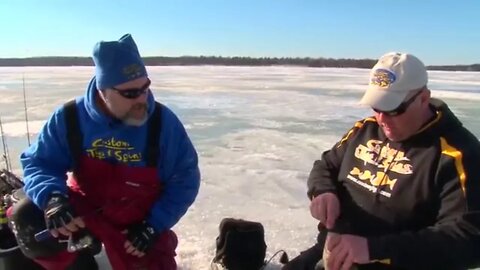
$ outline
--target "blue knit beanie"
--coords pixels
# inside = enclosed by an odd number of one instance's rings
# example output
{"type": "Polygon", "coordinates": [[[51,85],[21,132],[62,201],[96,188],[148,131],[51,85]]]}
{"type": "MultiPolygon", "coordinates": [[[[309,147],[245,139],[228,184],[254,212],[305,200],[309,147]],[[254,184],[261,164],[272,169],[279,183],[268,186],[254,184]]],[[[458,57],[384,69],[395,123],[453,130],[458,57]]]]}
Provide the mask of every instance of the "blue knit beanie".
{"type": "Polygon", "coordinates": [[[130,34],[126,34],[117,41],[100,41],[94,46],[93,53],[93,60],[95,64],[95,73],[97,89],[102,90],[136,79],[140,77],[147,76],[147,72],[144,64],[138,51],[137,45],[130,34]]]}

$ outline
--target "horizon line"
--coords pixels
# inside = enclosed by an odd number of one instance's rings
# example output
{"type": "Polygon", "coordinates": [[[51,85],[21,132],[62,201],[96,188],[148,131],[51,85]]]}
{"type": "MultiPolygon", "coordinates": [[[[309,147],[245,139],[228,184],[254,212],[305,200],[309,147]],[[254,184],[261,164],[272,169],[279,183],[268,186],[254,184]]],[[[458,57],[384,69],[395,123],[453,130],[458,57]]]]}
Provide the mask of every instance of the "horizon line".
{"type": "MultiPolygon", "coordinates": [[[[280,57],[276,56],[264,56],[260,57],[246,56],[226,56],[204,55],[192,55],[170,56],[161,56],[163,55],[152,56],[142,56],[143,59],[152,58],[185,58],[190,57],[195,58],[199,58],[203,57],[208,58],[239,58],[262,59],[310,59],[317,60],[321,59],[328,60],[328,59],[335,60],[351,60],[366,61],[364,60],[372,61],[376,61],[379,59],[373,58],[344,58],[322,57],[316,57],[306,56],[302,57],[298,56],[284,56],[280,57]]],[[[17,57],[0,57],[0,60],[23,60],[45,58],[87,58],[92,59],[92,56],[75,56],[57,55],[55,56],[39,56],[17,57]]],[[[469,64],[446,64],[426,65],[427,67],[450,66],[471,66],[480,65],[480,63],[473,63],[469,64]]]]}

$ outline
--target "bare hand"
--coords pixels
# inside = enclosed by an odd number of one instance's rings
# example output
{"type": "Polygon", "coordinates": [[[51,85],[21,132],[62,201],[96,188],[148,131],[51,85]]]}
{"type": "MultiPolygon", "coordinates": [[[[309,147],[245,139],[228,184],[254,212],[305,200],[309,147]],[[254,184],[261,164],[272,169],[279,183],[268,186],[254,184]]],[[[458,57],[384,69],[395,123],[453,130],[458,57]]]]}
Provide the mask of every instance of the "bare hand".
{"type": "Polygon", "coordinates": [[[314,198],[311,202],[310,207],[310,211],[312,216],[317,219],[325,225],[327,229],[331,229],[334,227],[336,220],[340,214],[340,204],[337,196],[331,192],[327,192],[319,195],[314,198]]]}
{"type": "Polygon", "coordinates": [[[329,259],[325,260],[328,270],[346,270],[351,269],[354,263],[359,264],[364,264],[369,263],[369,253],[367,239],[359,236],[346,234],[341,235],[339,234],[334,234],[328,233],[325,247],[327,250],[328,258],[329,259]]]}

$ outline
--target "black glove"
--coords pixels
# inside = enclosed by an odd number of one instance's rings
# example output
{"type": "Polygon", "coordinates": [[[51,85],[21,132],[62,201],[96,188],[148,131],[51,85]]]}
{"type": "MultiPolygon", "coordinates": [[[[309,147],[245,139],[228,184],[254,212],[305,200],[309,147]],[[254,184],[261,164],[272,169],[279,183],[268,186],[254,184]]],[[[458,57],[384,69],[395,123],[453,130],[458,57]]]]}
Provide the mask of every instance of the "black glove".
{"type": "Polygon", "coordinates": [[[128,228],[127,233],[127,239],[132,245],[135,249],[141,252],[145,253],[155,242],[158,236],[158,234],[153,227],[149,225],[146,221],[140,222],[142,223],[132,225],[128,228]]]}
{"type": "Polygon", "coordinates": [[[67,197],[61,194],[53,194],[48,201],[44,212],[46,223],[47,229],[51,230],[56,229],[63,227],[69,223],[74,219],[75,215],[73,209],[70,204],[67,197]]]}

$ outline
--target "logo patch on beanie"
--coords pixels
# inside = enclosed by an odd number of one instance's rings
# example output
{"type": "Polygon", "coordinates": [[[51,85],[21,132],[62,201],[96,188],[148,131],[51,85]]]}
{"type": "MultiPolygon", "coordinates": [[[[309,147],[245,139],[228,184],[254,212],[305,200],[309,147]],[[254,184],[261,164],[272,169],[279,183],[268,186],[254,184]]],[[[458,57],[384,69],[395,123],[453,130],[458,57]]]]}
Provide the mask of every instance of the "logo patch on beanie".
{"type": "Polygon", "coordinates": [[[381,87],[387,87],[394,82],[395,82],[396,78],[395,74],[391,71],[386,69],[377,69],[371,77],[370,81],[370,85],[375,85],[381,87]]]}
{"type": "Polygon", "coordinates": [[[129,80],[137,78],[142,76],[143,73],[142,68],[139,64],[132,64],[123,68],[122,71],[123,75],[129,80]]]}

